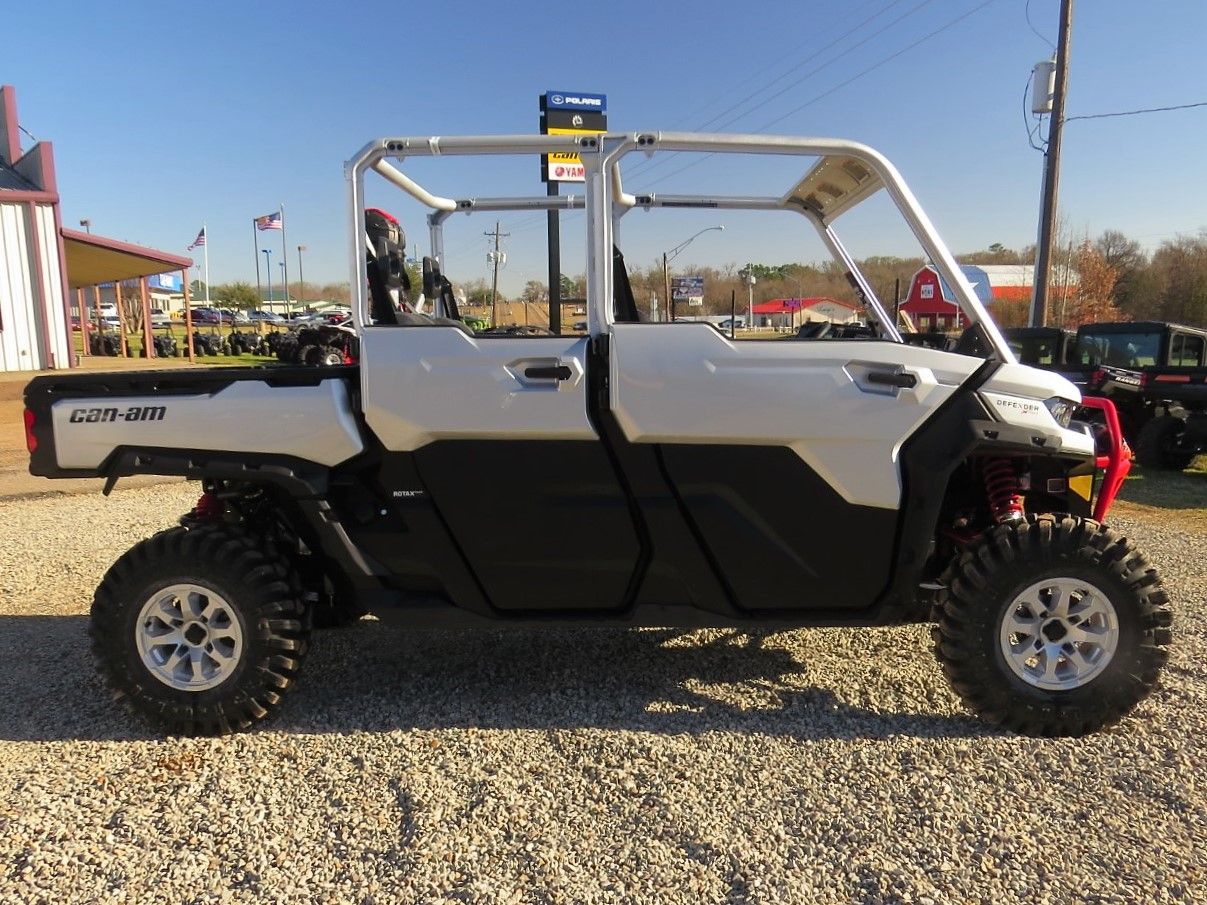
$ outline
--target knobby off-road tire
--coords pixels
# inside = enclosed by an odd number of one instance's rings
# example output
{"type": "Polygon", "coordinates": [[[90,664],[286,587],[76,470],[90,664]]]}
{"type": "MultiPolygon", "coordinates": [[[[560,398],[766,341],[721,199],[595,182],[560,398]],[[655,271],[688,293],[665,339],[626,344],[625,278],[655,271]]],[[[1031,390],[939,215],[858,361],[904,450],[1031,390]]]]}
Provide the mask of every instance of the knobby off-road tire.
{"type": "Polygon", "coordinates": [[[1067,516],[1042,515],[995,528],[959,558],[939,619],[936,654],[951,684],[967,706],[988,723],[1032,736],[1077,736],[1114,723],[1129,712],[1155,688],[1171,638],[1172,615],[1158,573],[1130,540],[1095,521],[1067,516]]]}
{"type": "Polygon", "coordinates": [[[96,592],[92,607],[90,632],[94,654],[109,688],[134,711],[171,732],[188,735],[218,734],[245,729],[270,714],[293,683],[308,646],[308,622],[286,560],[266,550],[245,532],[222,524],[170,529],[137,544],[112,566],[96,592]]]}
{"type": "Polygon", "coordinates": [[[1195,456],[1193,452],[1177,449],[1176,444],[1185,430],[1185,421],[1173,415],[1163,415],[1149,421],[1139,433],[1136,446],[1136,457],[1141,467],[1152,470],[1162,470],[1181,471],[1189,467],[1195,456]]]}

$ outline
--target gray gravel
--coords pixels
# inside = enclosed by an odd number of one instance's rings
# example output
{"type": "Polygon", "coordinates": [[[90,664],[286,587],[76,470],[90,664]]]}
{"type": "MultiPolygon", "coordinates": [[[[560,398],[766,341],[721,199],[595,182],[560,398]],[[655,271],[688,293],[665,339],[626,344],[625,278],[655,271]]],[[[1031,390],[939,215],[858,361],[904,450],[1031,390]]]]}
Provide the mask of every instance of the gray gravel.
{"type": "Polygon", "coordinates": [[[0,536],[0,900],[7,902],[805,902],[1207,902],[1207,637],[1203,598],[1207,537],[1157,525],[1125,523],[1163,569],[1178,609],[1176,649],[1162,690],[1121,726],[1081,741],[1038,741],[990,732],[963,714],[930,656],[924,629],[816,630],[754,637],[723,631],[535,630],[413,633],[367,621],[320,637],[297,690],[266,729],[227,739],[161,741],[106,699],[85,649],[85,615],[94,585],[115,556],[192,504],[196,487],[178,485],[116,492],[112,498],[72,497],[4,503],[0,536]]]}

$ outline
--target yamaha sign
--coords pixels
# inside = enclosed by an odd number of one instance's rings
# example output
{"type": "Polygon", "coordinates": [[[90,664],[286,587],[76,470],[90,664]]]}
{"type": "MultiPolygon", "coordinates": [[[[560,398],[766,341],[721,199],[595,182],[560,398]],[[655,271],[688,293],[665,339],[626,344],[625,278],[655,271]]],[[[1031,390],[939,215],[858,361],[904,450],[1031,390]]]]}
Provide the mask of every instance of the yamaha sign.
{"type": "Polygon", "coordinates": [[[588,94],[584,93],[549,91],[543,97],[543,108],[549,110],[566,110],[595,112],[599,113],[606,112],[606,96],[601,94],[588,94]]]}

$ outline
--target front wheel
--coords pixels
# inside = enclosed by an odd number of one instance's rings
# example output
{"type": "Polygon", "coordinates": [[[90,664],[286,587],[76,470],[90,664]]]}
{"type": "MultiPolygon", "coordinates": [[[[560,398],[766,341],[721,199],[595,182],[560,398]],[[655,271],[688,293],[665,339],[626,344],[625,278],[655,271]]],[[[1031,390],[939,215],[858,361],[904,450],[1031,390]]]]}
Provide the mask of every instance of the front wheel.
{"type": "Polygon", "coordinates": [[[293,682],[307,647],[308,629],[303,606],[293,588],[288,564],[242,531],[222,524],[167,530],[134,546],[112,566],[96,592],[90,617],[93,651],[108,685],[137,712],[171,732],[189,735],[224,733],[249,727],[276,707],[293,682]]]}
{"type": "Polygon", "coordinates": [[[955,576],[940,612],[936,653],[950,682],[967,706],[990,724],[1033,736],[1078,736],[1117,722],[1153,690],[1167,657],[1172,617],[1159,575],[1131,541],[1091,519],[1044,515],[1022,522],[998,526],[964,552],[954,568],[955,576]]]}

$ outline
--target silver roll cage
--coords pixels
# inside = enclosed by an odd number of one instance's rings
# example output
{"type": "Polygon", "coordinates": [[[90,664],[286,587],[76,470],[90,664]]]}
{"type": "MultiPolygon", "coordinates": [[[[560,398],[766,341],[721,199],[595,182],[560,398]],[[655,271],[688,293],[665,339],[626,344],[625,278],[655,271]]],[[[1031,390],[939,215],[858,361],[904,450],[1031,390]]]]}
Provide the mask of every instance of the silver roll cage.
{"type": "MultiPolygon", "coordinates": [[[[364,174],[371,169],[430,209],[428,220],[433,258],[443,258],[443,222],[454,213],[585,209],[587,213],[587,264],[588,334],[604,335],[613,321],[611,248],[617,223],[629,210],[659,207],[795,211],[811,223],[832,255],[851,276],[885,336],[901,342],[896,324],[834,231],[834,220],[884,188],[931,262],[954,292],[958,306],[970,324],[980,324],[998,359],[1012,364],[1017,359],[897,169],[878,151],[860,143],[840,139],[779,136],[666,132],[634,132],[597,135],[519,135],[380,138],[364,146],[345,166],[350,196],[350,236],[364,236],[364,174]],[[660,151],[765,154],[818,158],[799,181],[779,197],[628,193],[623,186],[620,163],[627,154],[649,155],[660,151]],[[581,195],[446,198],[432,194],[391,163],[413,157],[514,155],[535,155],[552,152],[579,153],[586,175],[581,195]]],[[[350,242],[353,310],[358,330],[368,322],[367,269],[363,240],[350,242]]]]}

